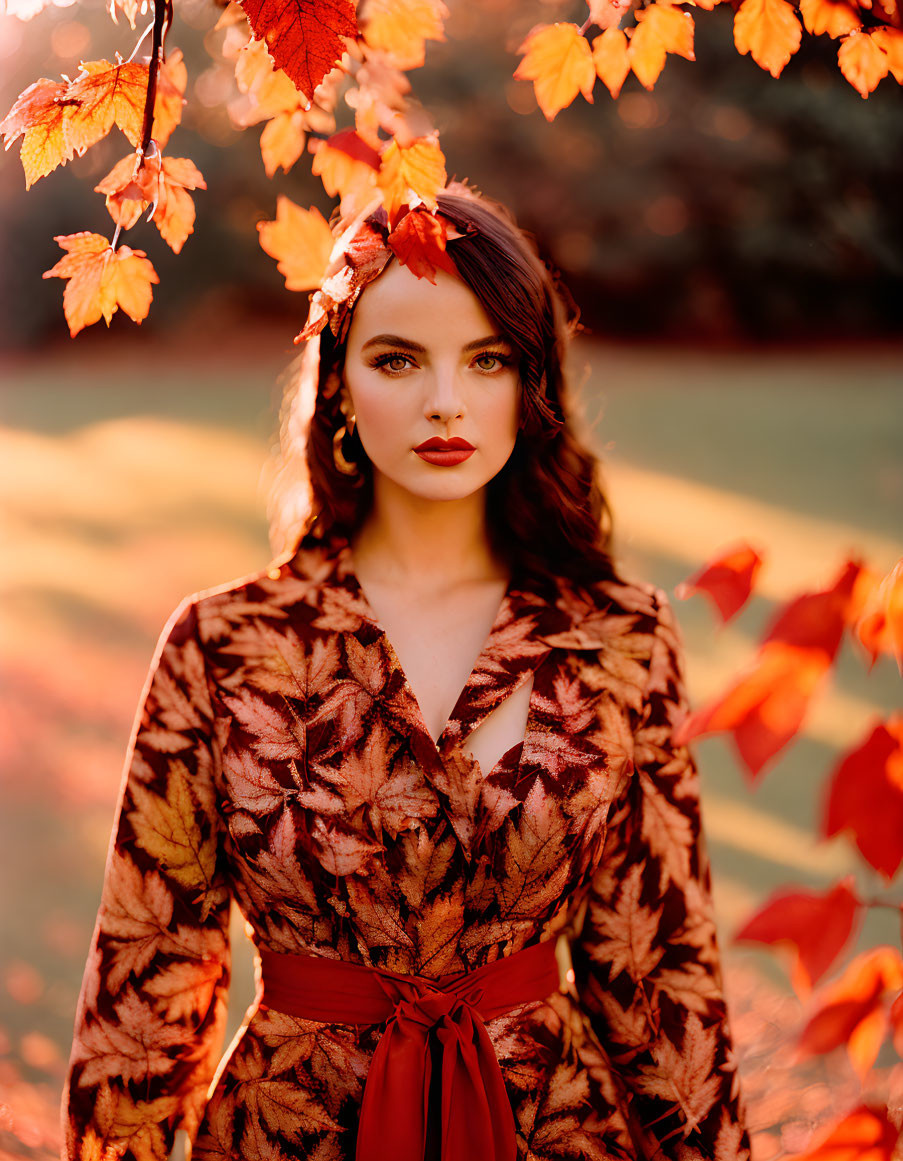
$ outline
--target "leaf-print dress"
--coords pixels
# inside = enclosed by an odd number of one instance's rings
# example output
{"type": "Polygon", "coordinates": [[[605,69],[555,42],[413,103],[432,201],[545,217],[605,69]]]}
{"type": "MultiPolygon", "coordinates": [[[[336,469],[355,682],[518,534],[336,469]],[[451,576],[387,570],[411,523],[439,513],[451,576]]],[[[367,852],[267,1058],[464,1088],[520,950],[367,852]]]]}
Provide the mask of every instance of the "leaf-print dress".
{"type": "Polygon", "coordinates": [[[348,542],[336,540],[301,550],[248,577],[184,598],[161,632],[133,729],[99,914],[79,1004],[64,1109],[68,1159],[83,1161],[118,1156],[153,1161],[167,1157],[177,1127],[194,1136],[193,1159],[353,1161],[362,1092],[381,1026],[314,1022],[253,1005],[236,1042],[219,1064],[229,972],[228,917],[234,899],[261,949],[322,956],[431,978],[476,968],[549,937],[570,949],[573,970],[557,992],[487,1023],[512,1108],[520,1160],[744,1158],[749,1150],[723,996],[696,771],[686,750],[671,745],[672,726],[685,711],[674,622],[663,593],[649,586],[602,580],[588,594],[559,581],[554,593],[512,581],[489,636],[438,743],[431,739],[405,676],[354,575],[348,542]],[[532,680],[525,738],[485,772],[467,751],[467,735],[524,681],[532,680]]]}

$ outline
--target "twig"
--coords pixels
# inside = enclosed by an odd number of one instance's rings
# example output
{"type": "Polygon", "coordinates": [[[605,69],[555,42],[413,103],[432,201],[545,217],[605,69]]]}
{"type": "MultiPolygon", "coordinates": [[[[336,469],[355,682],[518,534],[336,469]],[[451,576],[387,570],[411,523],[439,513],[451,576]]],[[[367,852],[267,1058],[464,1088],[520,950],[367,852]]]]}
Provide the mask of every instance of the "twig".
{"type": "Polygon", "coordinates": [[[150,146],[153,132],[154,109],[157,89],[157,80],[166,32],[172,20],[172,0],[154,0],[153,38],[144,113],[144,118],[141,142],[138,152],[143,158],[150,146]]]}

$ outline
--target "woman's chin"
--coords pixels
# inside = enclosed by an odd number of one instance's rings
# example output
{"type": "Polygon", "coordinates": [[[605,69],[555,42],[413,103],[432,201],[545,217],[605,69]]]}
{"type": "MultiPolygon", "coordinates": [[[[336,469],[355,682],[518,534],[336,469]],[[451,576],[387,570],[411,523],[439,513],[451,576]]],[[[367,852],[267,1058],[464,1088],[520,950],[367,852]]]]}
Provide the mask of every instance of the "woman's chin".
{"type": "Polygon", "coordinates": [[[377,493],[401,492],[422,501],[448,502],[462,500],[483,490],[495,473],[487,473],[484,467],[478,470],[469,460],[453,466],[431,464],[416,457],[416,463],[390,473],[374,468],[374,482],[377,493]]]}

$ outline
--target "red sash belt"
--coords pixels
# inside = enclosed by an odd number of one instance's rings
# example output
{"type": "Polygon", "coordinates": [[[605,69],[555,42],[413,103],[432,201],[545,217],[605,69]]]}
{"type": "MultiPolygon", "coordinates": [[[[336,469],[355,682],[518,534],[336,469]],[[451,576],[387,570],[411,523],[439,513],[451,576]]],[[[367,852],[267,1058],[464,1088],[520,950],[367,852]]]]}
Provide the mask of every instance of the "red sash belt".
{"type": "Polygon", "coordinates": [[[260,950],[263,990],[262,1006],[310,1020],[347,1024],[387,1024],[373,1056],[364,1090],[357,1141],[356,1161],[423,1161],[426,1149],[431,1067],[430,1038],[438,1045],[441,1062],[441,1121],[439,1131],[442,1161],[514,1161],[516,1154],[513,1115],[495,1052],[484,1023],[525,1003],[541,1000],[558,990],[559,979],[554,940],[547,940],[477,969],[434,979],[391,972],[313,955],[289,955],[260,950]]]}

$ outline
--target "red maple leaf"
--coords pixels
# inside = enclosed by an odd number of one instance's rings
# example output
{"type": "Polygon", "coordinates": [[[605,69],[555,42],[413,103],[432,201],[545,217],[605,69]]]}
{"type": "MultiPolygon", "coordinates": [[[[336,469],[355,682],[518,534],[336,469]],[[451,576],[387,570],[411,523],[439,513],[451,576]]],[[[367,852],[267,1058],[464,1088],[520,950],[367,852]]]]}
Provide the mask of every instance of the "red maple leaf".
{"type": "Polygon", "coordinates": [[[446,224],[440,217],[423,210],[414,210],[407,213],[389,235],[387,241],[388,245],[400,262],[405,265],[419,278],[425,277],[434,285],[436,269],[441,269],[457,277],[459,272],[446,251],[447,229],[446,224]]]}
{"type": "Polygon", "coordinates": [[[859,901],[854,893],[852,876],[848,876],[824,893],[802,890],[777,892],[746,923],[734,936],[734,940],[772,944],[789,944],[794,954],[793,983],[798,992],[807,993],[824,974],[849,940],[860,914],[859,901]]]}
{"type": "Polygon", "coordinates": [[[345,47],[343,38],[357,36],[357,22],[353,2],[346,0],[242,0],[242,6],[256,38],[264,41],[277,67],[282,69],[305,96],[311,99],[316,88],[342,57],[345,47]]]}
{"type": "Polygon", "coordinates": [[[890,946],[879,946],[856,957],[848,966],[841,977],[825,990],[816,1009],[800,1035],[797,1051],[801,1057],[826,1053],[844,1045],[856,1071],[863,1079],[874,1063],[889,1023],[886,1000],[903,986],[903,961],[899,951],[890,946]]]}
{"type": "Polygon", "coordinates": [[[687,716],[674,732],[674,740],[679,746],[700,735],[720,731],[732,732],[740,757],[753,777],[760,773],[765,764],[791,740],[801,726],[812,697],[833,662],[846,625],[852,616],[854,588],[862,566],[848,561],[834,585],[823,591],[805,594],[788,603],[779,613],[762,643],[758,657],[748,673],[740,677],[725,693],[698,711],[687,716]]]}
{"type": "Polygon", "coordinates": [[[762,557],[749,544],[741,544],[716,557],[675,589],[675,595],[680,599],[685,599],[697,592],[704,592],[711,598],[725,623],[732,619],[745,604],[751,593],[755,578],[762,564],[762,557]]]}
{"type": "Polygon", "coordinates": [[[857,847],[867,862],[890,881],[903,862],[903,715],[894,715],[887,723],[877,725],[863,743],[846,754],[832,773],[822,831],[827,838],[847,829],[853,833],[857,847]]]}

